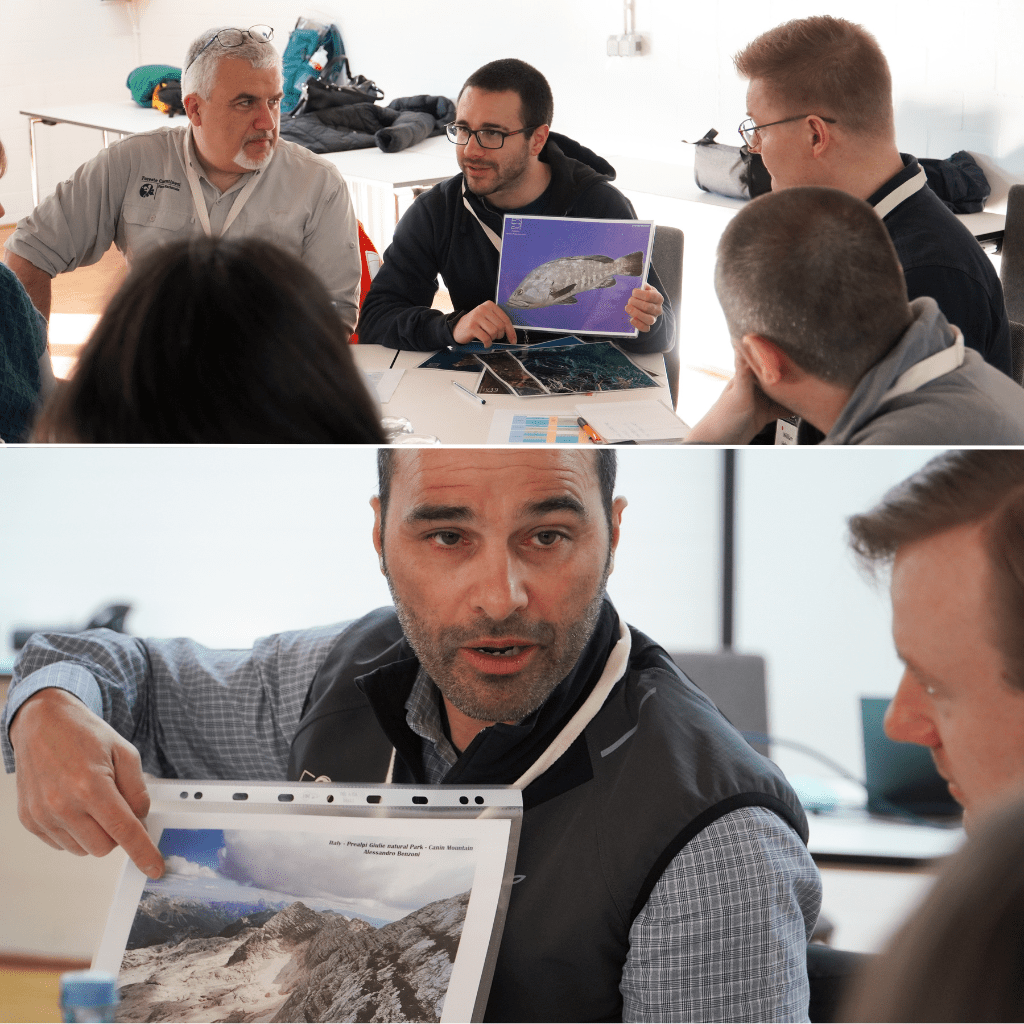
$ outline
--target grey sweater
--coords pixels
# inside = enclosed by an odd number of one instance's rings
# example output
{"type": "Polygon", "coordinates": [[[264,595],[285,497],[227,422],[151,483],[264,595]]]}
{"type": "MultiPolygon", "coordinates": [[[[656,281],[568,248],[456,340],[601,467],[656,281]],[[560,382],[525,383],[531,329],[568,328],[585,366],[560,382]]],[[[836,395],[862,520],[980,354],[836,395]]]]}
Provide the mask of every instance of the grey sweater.
{"type": "Polygon", "coordinates": [[[912,301],[914,320],[894,348],[863,377],[823,442],[827,444],[922,445],[1024,445],[1024,390],[1005,374],[989,365],[973,349],[966,349],[963,364],[909,393],[883,400],[885,394],[903,373],[924,359],[954,344],[956,335],[932,298],[924,297],[912,301]]]}

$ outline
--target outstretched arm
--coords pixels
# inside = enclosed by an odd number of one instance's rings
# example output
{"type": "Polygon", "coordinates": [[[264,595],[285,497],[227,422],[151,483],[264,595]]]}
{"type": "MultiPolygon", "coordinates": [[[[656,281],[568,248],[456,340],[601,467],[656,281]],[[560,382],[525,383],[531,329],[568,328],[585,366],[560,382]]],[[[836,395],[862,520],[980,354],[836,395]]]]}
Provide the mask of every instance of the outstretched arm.
{"type": "Polygon", "coordinates": [[[78,853],[102,854],[121,844],[144,872],[155,868],[154,850],[138,819],[149,809],[141,770],[163,777],[271,780],[286,778],[289,749],[311,681],[342,630],[339,625],[260,638],[251,650],[214,651],[188,640],[145,641],[101,628],[80,634],[34,634],[20,656],[10,690],[4,730],[0,734],[8,771],[18,771],[19,813],[26,827],[49,844],[78,853]]]}
{"type": "Polygon", "coordinates": [[[155,879],[163,873],[163,860],[142,823],[149,810],[149,799],[142,773],[138,751],[73,695],[62,689],[47,688],[30,697],[19,709],[10,726],[9,734],[18,764],[17,785],[19,818],[24,827],[55,849],[63,849],[80,856],[103,856],[119,845],[145,874],[155,879]]]}

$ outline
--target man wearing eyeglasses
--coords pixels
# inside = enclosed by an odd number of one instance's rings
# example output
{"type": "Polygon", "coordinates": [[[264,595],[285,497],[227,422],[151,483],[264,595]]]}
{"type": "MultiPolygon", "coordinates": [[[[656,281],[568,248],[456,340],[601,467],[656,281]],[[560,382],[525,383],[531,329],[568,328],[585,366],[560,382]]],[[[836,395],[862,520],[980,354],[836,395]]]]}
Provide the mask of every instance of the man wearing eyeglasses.
{"type": "Polygon", "coordinates": [[[690,443],[745,444],[776,417],[796,413],[802,420],[797,440],[804,444],[806,425],[817,429],[825,444],[917,445],[954,444],[994,446],[1024,444],[1024,389],[965,346],[961,331],[948,323],[933,298],[925,296],[910,302],[896,251],[881,221],[868,203],[840,190],[809,186],[799,186],[755,198],[731,220],[719,242],[715,284],[735,350],[736,373],[717,401],[687,436],[690,443]]]}
{"type": "MultiPolygon", "coordinates": [[[[447,127],[462,172],[420,197],[402,218],[362,307],[359,329],[361,341],[408,349],[435,350],[457,343],[523,341],[505,311],[495,304],[503,214],[616,219],[636,219],[631,203],[610,184],[616,172],[605,160],[569,138],[549,132],[554,106],[548,83],[540,72],[516,58],[492,61],[471,75],[458,96],[456,121],[447,127]],[[441,274],[455,306],[450,316],[431,308],[441,274]]],[[[671,349],[673,338],[672,310],[664,303],[661,286],[652,267],[649,284],[634,290],[625,310],[640,333],[636,339],[623,339],[618,343],[640,353],[671,349]]]]}
{"type": "Polygon", "coordinates": [[[966,345],[977,350],[988,362],[1009,375],[1012,371],[1009,328],[1000,282],[991,263],[970,232],[928,187],[925,172],[915,158],[899,152],[896,142],[890,70],[876,39],[860,26],[828,15],[787,22],[759,36],[733,59],[741,76],[748,79],[747,114],[739,132],[751,151],[760,153],[776,191],[800,184],[838,188],[872,204],[888,230],[904,272],[910,300],[925,296],[934,298],[948,321],[961,329],[966,345]]]}
{"type": "Polygon", "coordinates": [[[279,106],[282,95],[281,57],[271,43],[273,28],[260,24],[246,29],[208,29],[190,45],[181,84],[188,123],[133,136],[99,152],[21,222],[6,244],[7,260],[44,316],[49,317],[52,276],[98,261],[113,241],[129,262],[149,249],[189,235],[259,236],[300,257],[321,278],[347,328],[354,328],[357,314],[360,273],[357,226],[346,184],[334,166],[300,146],[278,139],[279,106]]]}

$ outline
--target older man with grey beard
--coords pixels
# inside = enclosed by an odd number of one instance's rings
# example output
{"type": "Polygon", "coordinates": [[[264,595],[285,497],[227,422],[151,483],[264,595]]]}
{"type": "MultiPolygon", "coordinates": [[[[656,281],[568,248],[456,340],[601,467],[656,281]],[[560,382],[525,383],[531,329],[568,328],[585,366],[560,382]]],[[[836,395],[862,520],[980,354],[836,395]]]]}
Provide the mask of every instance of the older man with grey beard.
{"type": "Polygon", "coordinates": [[[348,624],[261,638],[251,651],[210,651],[188,640],[146,640],[100,631],[75,636],[37,635],[21,657],[11,689],[3,741],[8,768],[17,770],[22,822],[52,846],[100,855],[120,843],[145,872],[158,877],[164,864],[139,820],[149,806],[140,767],[169,776],[515,786],[523,791],[524,818],[511,897],[485,1019],[513,1021],[616,1020],[799,1020],[808,1012],[806,941],[817,915],[821,883],[806,848],[806,821],[796,797],[775,765],[752,750],[655,642],[622,621],[605,593],[627,501],[614,495],[614,451],[381,450],[373,542],[396,603],[348,624]]]}
{"type": "Polygon", "coordinates": [[[148,249],[188,235],[255,235],[279,245],[304,261],[321,278],[347,328],[353,329],[357,317],[360,271],[357,225],[346,184],[333,164],[277,136],[282,92],[281,57],[271,44],[273,29],[259,25],[248,28],[209,29],[196,39],[187,51],[182,86],[188,126],[162,128],[117,142],[81,167],[22,221],[6,244],[8,266],[19,277],[39,311],[49,318],[53,276],[98,261],[113,242],[129,262],[148,249]]]}

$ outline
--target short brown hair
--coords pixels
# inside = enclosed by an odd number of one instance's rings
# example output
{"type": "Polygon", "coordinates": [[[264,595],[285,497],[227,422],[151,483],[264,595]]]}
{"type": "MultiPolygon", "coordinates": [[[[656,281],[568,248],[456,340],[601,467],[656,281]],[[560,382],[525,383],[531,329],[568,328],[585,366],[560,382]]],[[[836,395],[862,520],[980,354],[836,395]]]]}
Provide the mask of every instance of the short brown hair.
{"type": "Polygon", "coordinates": [[[868,203],[835,189],[804,186],[766,194],[752,201],[733,218],[720,239],[715,278],[716,290],[734,340],[753,333],[772,341],[804,371],[829,382],[854,388],[869,368],[890,351],[911,322],[904,275],[885,227],[868,203]]]}
{"type": "Polygon", "coordinates": [[[505,58],[490,62],[478,69],[467,79],[459,93],[459,99],[467,88],[474,87],[486,92],[514,92],[519,96],[526,137],[531,137],[534,129],[542,125],[550,125],[553,118],[553,97],[549,84],[543,74],[524,61],[514,58],[505,58]]]}
{"type": "Polygon", "coordinates": [[[853,132],[874,136],[893,133],[892,84],[888,64],[875,38],[860,25],[827,15],[789,21],[760,35],[734,57],[736,69],[743,78],[764,80],[772,92],[795,107],[792,113],[814,113],[833,116],[840,125],[853,132]]]}
{"type": "MultiPolygon", "coordinates": [[[[617,466],[617,453],[611,448],[596,448],[591,450],[595,457],[595,470],[597,474],[602,503],[609,529],[611,532],[612,512],[617,466]]],[[[382,535],[395,469],[395,450],[390,448],[379,448],[377,455],[378,487],[380,507],[381,531],[382,535]]]]}
{"type": "Polygon", "coordinates": [[[991,566],[992,610],[997,639],[1012,685],[1024,690],[1024,451],[972,450],[952,450],[929,461],[920,471],[890,490],[872,510],[849,520],[850,542],[863,567],[870,571],[890,565],[900,547],[960,527],[975,524],[983,525],[983,543],[991,566]]]}

